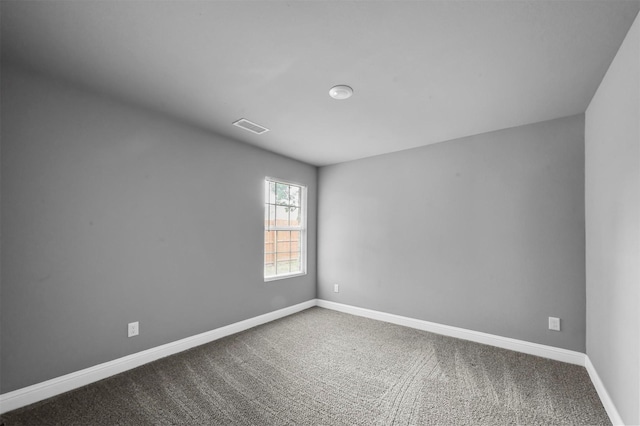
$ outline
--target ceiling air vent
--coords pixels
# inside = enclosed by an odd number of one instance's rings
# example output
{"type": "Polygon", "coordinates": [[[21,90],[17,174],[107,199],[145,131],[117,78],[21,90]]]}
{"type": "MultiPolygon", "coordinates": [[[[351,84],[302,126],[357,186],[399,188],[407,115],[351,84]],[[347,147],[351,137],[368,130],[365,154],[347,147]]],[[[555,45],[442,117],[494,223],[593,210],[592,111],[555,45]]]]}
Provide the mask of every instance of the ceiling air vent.
{"type": "Polygon", "coordinates": [[[231,124],[244,129],[256,134],[261,134],[265,133],[269,131],[270,130],[250,121],[243,118],[231,124]]]}

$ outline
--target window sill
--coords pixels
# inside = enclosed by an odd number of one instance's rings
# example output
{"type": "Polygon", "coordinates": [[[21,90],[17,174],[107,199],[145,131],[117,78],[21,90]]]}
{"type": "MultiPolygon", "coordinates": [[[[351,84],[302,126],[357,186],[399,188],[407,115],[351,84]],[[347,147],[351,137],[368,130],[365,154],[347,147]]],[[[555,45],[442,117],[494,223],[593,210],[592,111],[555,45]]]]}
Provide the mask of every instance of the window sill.
{"type": "Polygon", "coordinates": [[[264,277],[264,282],[267,282],[279,280],[296,277],[302,276],[306,275],[306,272],[297,272],[299,273],[294,273],[283,275],[274,276],[268,277],[264,277]]]}

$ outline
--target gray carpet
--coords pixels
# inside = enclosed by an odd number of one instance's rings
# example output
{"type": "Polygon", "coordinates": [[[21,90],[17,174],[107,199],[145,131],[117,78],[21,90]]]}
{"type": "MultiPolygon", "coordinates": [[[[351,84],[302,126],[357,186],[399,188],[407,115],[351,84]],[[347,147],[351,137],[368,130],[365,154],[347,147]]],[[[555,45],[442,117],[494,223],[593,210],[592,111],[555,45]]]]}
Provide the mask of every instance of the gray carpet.
{"type": "Polygon", "coordinates": [[[149,364],[51,399],[2,415],[5,425],[377,425],[610,424],[585,368],[318,308],[311,309],[149,364]]]}

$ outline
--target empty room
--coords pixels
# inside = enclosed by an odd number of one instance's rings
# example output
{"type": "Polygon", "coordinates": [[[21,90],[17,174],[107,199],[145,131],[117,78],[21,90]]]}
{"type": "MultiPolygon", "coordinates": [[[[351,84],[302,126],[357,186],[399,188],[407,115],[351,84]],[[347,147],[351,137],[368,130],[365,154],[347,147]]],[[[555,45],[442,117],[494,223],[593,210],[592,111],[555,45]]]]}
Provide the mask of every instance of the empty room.
{"type": "Polygon", "coordinates": [[[0,1],[1,48],[0,97],[1,142],[0,425],[576,425],[640,425],[640,0],[422,1],[0,1]]]}

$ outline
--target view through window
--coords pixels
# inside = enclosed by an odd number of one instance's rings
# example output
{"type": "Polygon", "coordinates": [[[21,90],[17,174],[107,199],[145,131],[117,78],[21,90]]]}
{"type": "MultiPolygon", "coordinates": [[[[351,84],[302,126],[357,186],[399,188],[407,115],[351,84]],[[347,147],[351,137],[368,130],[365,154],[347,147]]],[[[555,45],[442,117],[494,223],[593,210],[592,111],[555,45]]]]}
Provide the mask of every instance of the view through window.
{"type": "Polygon", "coordinates": [[[300,185],[267,178],[265,182],[265,201],[264,274],[265,280],[269,280],[299,275],[306,273],[306,255],[305,251],[306,241],[306,208],[305,204],[306,198],[306,187],[300,185]]]}

